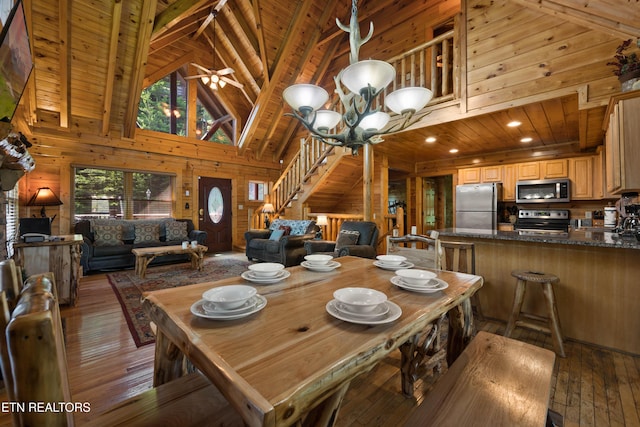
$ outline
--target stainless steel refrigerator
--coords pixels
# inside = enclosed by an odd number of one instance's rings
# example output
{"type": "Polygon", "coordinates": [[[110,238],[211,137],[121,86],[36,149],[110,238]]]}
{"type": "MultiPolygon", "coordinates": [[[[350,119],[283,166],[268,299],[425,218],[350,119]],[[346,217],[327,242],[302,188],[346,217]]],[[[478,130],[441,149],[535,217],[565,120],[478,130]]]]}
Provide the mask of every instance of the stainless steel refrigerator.
{"type": "Polygon", "coordinates": [[[469,184],[456,186],[456,228],[461,228],[493,230],[497,229],[498,217],[497,208],[501,195],[501,183],[488,183],[486,184],[469,184]]]}

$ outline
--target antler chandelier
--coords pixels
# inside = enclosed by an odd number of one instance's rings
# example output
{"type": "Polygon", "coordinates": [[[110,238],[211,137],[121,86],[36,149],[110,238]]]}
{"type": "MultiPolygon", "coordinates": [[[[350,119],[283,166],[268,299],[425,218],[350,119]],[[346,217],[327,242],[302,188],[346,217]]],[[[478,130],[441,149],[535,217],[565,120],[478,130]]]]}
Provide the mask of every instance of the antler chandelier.
{"type": "Polygon", "coordinates": [[[370,22],[369,34],[361,39],[357,13],[357,0],[352,0],[350,26],[343,25],[336,17],[337,26],[344,31],[349,33],[350,51],[350,65],[341,71],[334,79],[337,93],[342,104],[344,113],[320,108],[328,101],[329,95],[325,89],[311,84],[296,84],[283,90],[283,99],[293,108],[293,113],[285,113],[294,117],[315,137],[327,144],[351,148],[353,155],[357,154],[360,146],[382,142],[381,135],[387,134],[405,129],[418,121],[421,117],[412,119],[414,114],[426,106],[433,96],[432,91],[422,87],[407,87],[396,90],[386,95],[384,101],[385,107],[404,118],[394,125],[386,127],[391,117],[380,106],[374,107],[374,99],[396,78],[396,71],[393,66],[386,62],[373,59],[358,61],[360,47],[372,38],[374,24],[370,22]],[[342,122],[338,133],[328,133],[335,128],[342,122]],[[348,90],[347,94],[343,89],[343,84],[348,90]]]}

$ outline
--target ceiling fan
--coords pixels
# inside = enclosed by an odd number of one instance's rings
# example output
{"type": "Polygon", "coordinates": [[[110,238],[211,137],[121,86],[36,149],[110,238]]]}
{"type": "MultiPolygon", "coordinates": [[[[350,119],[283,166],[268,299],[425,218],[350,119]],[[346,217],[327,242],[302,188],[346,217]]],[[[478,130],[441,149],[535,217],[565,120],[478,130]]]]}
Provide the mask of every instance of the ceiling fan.
{"type": "Polygon", "coordinates": [[[226,76],[235,73],[233,69],[228,67],[219,70],[215,70],[216,43],[216,24],[215,19],[219,11],[226,2],[226,0],[220,0],[214,9],[212,9],[209,15],[203,24],[204,27],[212,21],[214,26],[213,31],[213,68],[209,69],[196,63],[192,63],[190,64],[199,69],[202,73],[197,75],[186,77],[186,80],[200,78],[204,84],[215,90],[222,88],[228,83],[233,86],[240,88],[243,88],[242,84],[226,76]]]}

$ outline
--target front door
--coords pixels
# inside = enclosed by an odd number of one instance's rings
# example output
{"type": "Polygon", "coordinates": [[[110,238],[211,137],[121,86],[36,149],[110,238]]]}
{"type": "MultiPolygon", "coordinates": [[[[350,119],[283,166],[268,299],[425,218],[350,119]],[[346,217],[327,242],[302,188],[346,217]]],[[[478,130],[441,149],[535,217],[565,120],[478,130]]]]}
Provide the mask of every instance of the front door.
{"type": "Polygon", "coordinates": [[[206,177],[199,177],[199,229],[207,232],[207,239],[206,244],[210,252],[219,252],[230,251],[232,248],[232,229],[231,206],[231,180],[206,177]]]}

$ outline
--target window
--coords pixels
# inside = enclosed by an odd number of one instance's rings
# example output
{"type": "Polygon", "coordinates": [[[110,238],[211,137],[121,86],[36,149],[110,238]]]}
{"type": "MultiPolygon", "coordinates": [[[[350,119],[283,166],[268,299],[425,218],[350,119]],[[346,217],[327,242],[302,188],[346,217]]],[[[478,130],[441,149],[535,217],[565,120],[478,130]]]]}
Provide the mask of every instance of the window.
{"type": "Polygon", "coordinates": [[[7,259],[13,257],[13,244],[16,238],[18,221],[18,196],[17,183],[14,188],[4,193],[5,195],[5,219],[6,217],[5,226],[5,247],[3,251],[0,255],[0,259],[7,259]]]}
{"type": "Polygon", "coordinates": [[[74,217],[76,221],[89,218],[113,218],[136,219],[163,218],[172,216],[174,177],[170,175],[144,172],[136,172],[111,169],[99,169],[80,167],[76,167],[74,177],[74,217]]]}
{"type": "MultiPolygon", "coordinates": [[[[188,114],[187,83],[179,72],[173,72],[142,91],[139,103],[137,122],[139,128],[183,136],[187,136],[187,118],[188,114]]],[[[229,145],[234,145],[233,138],[235,126],[235,120],[229,114],[210,88],[204,85],[198,80],[191,80],[197,83],[197,93],[195,117],[196,131],[195,137],[199,139],[229,145]]]]}
{"type": "Polygon", "coordinates": [[[256,201],[263,201],[265,196],[266,182],[256,181],[249,181],[248,194],[248,199],[256,201]]]}

